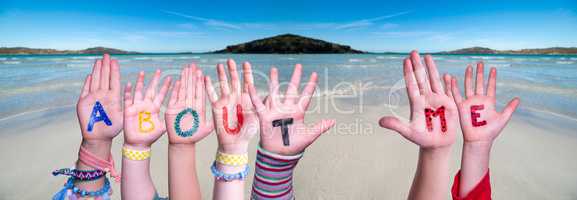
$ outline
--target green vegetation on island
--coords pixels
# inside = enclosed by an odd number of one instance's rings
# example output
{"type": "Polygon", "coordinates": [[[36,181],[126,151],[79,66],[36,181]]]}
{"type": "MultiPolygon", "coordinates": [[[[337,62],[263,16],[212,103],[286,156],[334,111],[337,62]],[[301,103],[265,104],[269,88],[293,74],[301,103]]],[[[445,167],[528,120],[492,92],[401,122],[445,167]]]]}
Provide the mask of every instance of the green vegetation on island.
{"type": "Polygon", "coordinates": [[[362,51],[353,49],[349,46],[328,42],[322,40],[310,38],[292,34],[285,34],[252,41],[245,43],[229,46],[224,49],[213,52],[216,53],[244,53],[267,54],[324,54],[331,53],[338,54],[349,53],[353,54],[366,53],[362,51]]]}

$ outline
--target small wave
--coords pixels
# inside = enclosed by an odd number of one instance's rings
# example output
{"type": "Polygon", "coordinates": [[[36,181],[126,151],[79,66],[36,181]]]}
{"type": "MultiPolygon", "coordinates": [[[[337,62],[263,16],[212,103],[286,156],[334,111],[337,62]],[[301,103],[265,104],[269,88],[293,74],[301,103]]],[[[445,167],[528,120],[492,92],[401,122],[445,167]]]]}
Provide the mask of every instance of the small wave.
{"type": "Polygon", "coordinates": [[[352,58],[347,61],[353,63],[356,62],[363,62],[363,59],[356,59],[352,58]]]}
{"type": "Polygon", "coordinates": [[[557,61],[556,64],[573,64],[576,62],[570,61],[557,61]]]}
{"type": "Polygon", "coordinates": [[[88,67],[85,63],[83,64],[66,64],[65,66],[69,68],[84,68],[88,67]]]}
{"type": "Polygon", "coordinates": [[[47,91],[63,89],[63,88],[80,87],[82,86],[80,82],[69,83],[71,82],[66,83],[60,82],[62,83],[52,83],[48,84],[46,83],[41,85],[37,85],[25,87],[20,87],[12,89],[7,90],[3,90],[2,96],[4,97],[14,95],[19,95],[29,93],[45,92],[47,91]]]}
{"type": "Polygon", "coordinates": [[[2,64],[21,64],[21,62],[19,61],[3,61],[2,64]]]}
{"type": "Polygon", "coordinates": [[[0,122],[3,121],[19,117],[31,114],[37,113],[44,112],[52,110],[64,108],[73,107],[76,105],[74,104],[69,104],[67,105],[59,106],[44,108],[35,110],[27,111],[11,115],[7,116],[3,118],[0,118],[0,122]]]}

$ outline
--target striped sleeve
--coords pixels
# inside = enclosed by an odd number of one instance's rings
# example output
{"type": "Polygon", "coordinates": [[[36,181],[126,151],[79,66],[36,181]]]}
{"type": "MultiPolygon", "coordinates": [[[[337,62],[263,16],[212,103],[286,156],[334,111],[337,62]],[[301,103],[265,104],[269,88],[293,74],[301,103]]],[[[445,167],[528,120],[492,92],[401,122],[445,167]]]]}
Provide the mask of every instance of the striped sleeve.
{"type": "Polygon", "coordinates": [[[286,200],[294,199],[292,184],[293,170],[296,165],[303,154],[301,153],[297,155],[289,156],[281,155],[264,150],[259,146],[257,150],[257,154],[255,166],[255,176],[253,181],[253,185],[251,199],[256,200],[267,200],[271,199],[286,200]]]}

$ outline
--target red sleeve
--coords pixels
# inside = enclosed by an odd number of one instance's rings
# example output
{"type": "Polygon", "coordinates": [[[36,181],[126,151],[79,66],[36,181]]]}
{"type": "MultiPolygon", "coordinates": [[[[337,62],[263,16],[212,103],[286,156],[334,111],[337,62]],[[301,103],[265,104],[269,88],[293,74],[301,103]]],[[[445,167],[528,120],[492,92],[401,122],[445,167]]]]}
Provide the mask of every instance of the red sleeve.
{"type": "Polygon", "coordinates": [[[475,188],[464,197],[459,197],[460,179],[460,171],[455,175],[454,182],[451,191],[453,200],[491,200],[491,187],[490,182],[489,169],[486,174],[482,179],[475,187],[475,188]]]}

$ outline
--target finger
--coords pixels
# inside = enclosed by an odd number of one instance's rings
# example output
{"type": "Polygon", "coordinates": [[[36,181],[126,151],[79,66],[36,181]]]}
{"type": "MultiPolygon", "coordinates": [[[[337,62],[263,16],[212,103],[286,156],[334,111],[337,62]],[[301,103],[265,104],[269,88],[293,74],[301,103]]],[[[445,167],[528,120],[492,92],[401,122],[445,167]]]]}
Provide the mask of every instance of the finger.
{"type": "Polygon", "coordinates": [[[321,134],[326,132],[335,125],[336,121],[332,119],[323,119],[319,122],[315,123],[312,127],[313,132],[317,134],[317,136],[321,134]]]}
{"type": "Polygon", "coordinates": [[[484,95],[484,66],[483,62],[479,62],[477,63],[476,76],[476,89],[475,91],[477,95],[484,95]]]}
{"type": "Polygon", "coordinates": [[[462,95],[461,97],[460,88],[459,90],[457,79],[454,77],[452,77],[451,82],[451,90],[453,98],[456,104],[460,104],[463,100],[462,95]]]}
{"type": "Polygon", "coordinates": [[[160,107],[163,103],[169,88],[171,84],[171,77],[169,76],[167,76],[164,80],[160,90],[159,91],[159,92],[155,97],[153,102],[155,106],[160,107]]]}
{"type": "Polygon", "coordinates": [[[403,66],[404,65],[403,69],[404,77],[405,82],[408,96],[411,101],[419,96],[420,94],[417,82],[416,82],[413,71],[411,60],[409,58],[405,58],[403,66]]]}
{"type": "Polygon", "coordinates": [[[520,99],[517,97],[514,98],[514,99],[509,102],[505,108],[501,113],[501,118],[505,120],[506,122],[509,121],[512,115],[515,111],[520,103],[520,99]]]}
{"type": "Polygon", "coordinates": [[[379,124],[381,127],[396,131],[404,137],[407,138],[411,137],[411,135],[412,131],[411,131],[409,126],[397,119],[399,118],[386,116],[387,117],[383,117],[379,120],[379,124]]]}
{"type": "Polygon", "coordinates": [[[205,79],[206,91],[208,95],[209,99],[210,100],[212,104],[216,103],[217,99],[218,101],[218,96],[214,88],[210,77],[209,76],[205,76],[205,79]]]}
{"type": "Polygon", "coordinates": [[[310,77],[309,80],[305,86],[299,100],[299,104],[302,110],[304,111],[308,109],[308,107],[316,89],[317,82],[318,78],[318,76],[316,72],[313,72],[310,77]]]}
{"type": "Polygon", "coordinates": [[[298,88],[299,86],[302,73],[302,65],[300,64],[296,64],[294,68],[293,73],[285,94],[285,98],[284,103],[287,104],[293,104],[297,98],[298,96],[298,88]]]}
{"type": "Polygon", "coordinates": [[[184,103],[186,99],[186,89],[188,82],[188,72],[189,68],[188,67],[184,67],[181,71],[180,80],[180,85],[178,93],[178,100],[176,101],[184,103]]]}
{"type": "Polygon", "coordinates": [[[195,72],[196,78],[195,76],[196,81],[195,86],[195,95],[193,101],[194,107],[198,110],[204,105],[203,102],[204,104],[203,98],[204,100],[204,92],[205,94],[204,83],[203,74],[201,70],[199,69],[198,68],[196,74],[195,72]]]}
{"type": "Polygon", "coordinates": [[[145,94],[145,98],[150,100],[153,101],[155,97],[159,80],[160,80],[161,73],[160,69],[156,69],[155,73],[151,82],[149,83],[145,94]]]}
{"type": "Polygon", "coordinates": [[[218,64],[217,67],[217,72],[219,79],[221,94],[221,96],[225,96],[229,94],[230,94],[230,88],[228,82],[226,73],[224,67],[224,65],[220,64],[218,64]]]}
{"type": "Polygon", "coordinates": [[[100,89],[107,90],[109,90],[110,84],[110,74],[111,68],[110,70],[111,64],[110,56],[108,54],[104,54],[103,56],[102,63],[101,72],[100,89]]]}
{"type": "Polygon", "coordinates": [[[268,95],[266,96],[265,96],[263,101],[262,101],[266,108],[269,109],[270,109],[270,96],[268,95]]]}
{"type": "Polygon", "coordinates": [[[178,99],[178,93],[180,86],[180,80],[177,80],[173,86],[172,88],[171,95],[169,101],[169,105],[175,105],[178,99]]]}
{"type": "Polygon", "coordinates": [[[83,97],[87,96],[90,92],[91,76],[92,75],[87,75],[84,82],[82,89],[81,96],[80,94],[80,98],[85,98],[83,97]]]}
{"type": "Polygon", "coordinates": [[[124,101],[125,107],[133,104],[132,93],[131,95],[132,89],[132,87],[130,82],[128,82],[125,87],[124,92],[124,101]]]}
{"type": "Polygon", "coordinates": [[[450,75],[446,74],[445,73],[443,77],[444,81],[444,86],[445,90],[444,91],[447,96],[452,97],[451,86],[451,81],[452,77],[450,75]]]}
{"type": "Polygon", "coordinates": [[[199,80],[198,78],[199,85],[200,83],[200,91],[198,91],[199,93],[197,100],[198,101],[199,101],[201,116],[202,114],[203,119],[205,119],[206,99],[206,91],[205,86],[206,88],[204,76],[201,70],[201,75],[199,80]]]}
{"type": "Polygon", "coordinates": [[[142,92],[144,85],[144,72],[142,71],[140,71],[137,81],[134,93],[134,96],[133,103],[139,102],[143,100],[143,96],[142,92]]]}
{"type": "Polygon", "coordinates": [[[100,72],[101,74],[102,61],[100,60],[96,60],[94,65],[93,67],[92,74],[90,91],[96,91],[99,89],[100,83],[100,72]]]}
{"type": "Polygon", "coordinates": [[[465,88],[465,94],[467,98],[472,97],[474,94],[472,87],[473,87],[472,80],[472,66],[470,65],[468,65],[466,69],[465,76],[465,80],[464,84],[465,88]]]}
{"type": "Polygon", "coordinates": [[[119,60],[113,59],[111,62],[110,88],[113,91],[117,92],[118,95],[120,92],[121,87],[120,78],[120,67],[118,61],[119,60]]]}
{"type": "Polygon", "coordinates": [[[434,93],[442,93],[443,91],[441,84],[438,70],[434,61],[431,55],[426,55],[425,58],[425,62],[427,67],[430,83],[431,81],[431,88],[434,93]]]}
{"type": "Polygon", "coordinates": [[[243,83],[244,81],[243,88],[243,92],[249,93],[249,85],[254,84],[254,80],[253,75],[251,64],[248,62],[244,62],[243,65],[243,83]]]}
{"type": "Polygon", "coordinates": [[[240,96],[241,90],[240,80],[238,75],[237,66],[234,60],[230,59],[228,59],[227,64],[231,79],[232,85],[232,89],[235,94],[239,96],[240,96]]]}
{"type": "Polygon", "coordinates": [[[277,68],[273,67],[272,67],[270,71],[270,78],[269,89],[269,93],[271,100],[271,106],[273,107],[280,104],[279,89],[278,70],[277,68]]]}
{"type": "Polygon", "coordinates": [[[257,112],[259,112],[259,113],[266,110],[266,108],[263,103],[263,101],[262,101],[257,93],[255,88],[253,84],[249,85],[249,95],[251,99],[252,104],[255,106],[257,112]]]}
{"type": "Polygon", "coordinates": [[[187,81],[186,98],[185,103],[188,107],[192,107],[193,105],[193,101],[195,96],[196,84],[196,74],[197,68],[195,64],[191,64],[188,71],[188,77],[187,75],[188,80],[187,81]]]}
{"type": "Polygon", "coordinates": [[[497,72],[495,67],[491,67],[490,72],[489,78],[487,86],[487,96],[489,96],[494,97],[496,94],[496,82],[497,72]]]}
{"type": "Polygon", "coordinates": [[[412,51],[411,54],[411,61],[415,77],[418,84],[420,93],[422,94],[426,94],[431,92],[429,81],[427,79],[427,73],[421,62],[421,59],[417,51],[412,51]]]}

